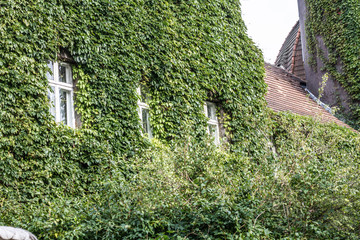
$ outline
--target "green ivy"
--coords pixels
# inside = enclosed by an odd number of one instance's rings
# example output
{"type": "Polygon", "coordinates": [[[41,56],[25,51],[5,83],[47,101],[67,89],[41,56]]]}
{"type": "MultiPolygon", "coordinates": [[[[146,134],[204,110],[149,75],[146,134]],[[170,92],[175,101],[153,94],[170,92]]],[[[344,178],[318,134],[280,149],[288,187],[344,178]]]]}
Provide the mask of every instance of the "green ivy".
{"type": "MultiPolygon", "coordinates": [[[[0,202],[7,201],[6,205],[0,204],[1,208],[11,205],[16,206],[21,202],[25,206],[45,206],[50,210],[57,203],[64,204],[82,196],[96,194],[106,179],[118,174],[127,179],[134,172],[128,165],[128,159],[139,154],[149,146],[149,141],[141,135],[137,106],[136,88],[142,83],[147,85],[151,99],[149,103],[154,136],[165,144],[173,145],[181,139],[186,139],[191,136],[200,142],[206,140],[207,121],[203,112],[204,101],[214,101],[224,112],[228,139],[234,152],[261,154],[263,143],[259,137],[264,125],[263,117],[265,86],[262,54],[246,34],[246,29],[241,17],[240,6],[237,0],[188,1],[178,0],[129,0],[123,1],[95,0],[60,0],[56,1],[36,0],[8,0],[0,3],[0,117],[0,186],[5,190],[1,193],[0,202]],[[72,67],[74,79],[76,83],[75,98],[76,111],[81,117],[82,126],[76,130],[55,122],[49,111],[50,105],[48,98],[47,61],[58,61],[60,49],[66,49],[75,61],[72,67]]],[[[3,224],[22,226],[23,221],[18,207],[13,214],[20,217],[17,223],[7,215],[1,218],[3,224]]],[[[58,238],[56,231],[49,238],[58,238]]]]}
{"type": "Polygon", "coordinates": [[[104,0],[8,0],[0,3],[0,132],[0,224],[26,228],[43,239],[359,239],[359,184],[356,178],[359,174],[359,134],[335,125],[323,125],[311,119],[285,114],[269,113],[265,107],[264,95],[266,90],[262,55],[245,33],[246,29],[241,18],[239,1],[233,0],[128,0],[124,1],[104,0]],[[76,84],[75,101],[76,111],[81,117],[82,127],[75,129],[55,123],[49,111],[47,70],[47,60],[57,61],[60,49],[68,50],[75,62],[72,67],[76,84]],[[228,141],[217,147],[206,135],[207,120],[203,112],[204,101],[214,101],[223,114],[228,141]],[[141,136],[137,107],[136,87],[144,83],[149,91],[151,122],[155,138],[151,141],[141,136]]]}
{"type": "Polygon", "coordinates": [[[312,0],[306,0],[308,14],[306,22],[306,28],[308,47],[311,58],[310,61],[316,67],[316,57],[319,57],[324,64],[324,70],[330,73],[345,89],[351,97],[352,116],[350,118],[355,126],[359,126],[359,121],[360,117],[359,113],[360,87],[359,81],[360,77],[360,61],[359,57],[360,49],[360,6],[359,1],[355,0],[338,1],[324,0],[320,1],[312,0]],[[319,47],[317,37],[321,36],[329,53],[326,57],[323,51],[319,47]]]}
{"type": "Polygon", "coordinates": [[[55,3],[49,3],[45,1],[23,1],[17,0],[4,3],[1,9],[2,23],[0,30],[2,34],[2,43],[0,69],[2,80],[2,111],[7,112],[9,107],[15,111],[14,102],[18,103],[20,113],[33,115],[31,119],[40,125],[54,125],[48,112],[46,69],[46,60],[56,60],[59,47],[68,49],[77,64],[73,66],[74,76],[77,81],[76,104],[76,111],[81,115],[82,129],[76,130],[81,132],[85,129],[97,131],[97,136],[111,145],[111,151],[125,153],[138,148],[142,141],[136,111],[136,88],[141,82],[149,86],[152,101],[150,103],[153,129],[156,137],[167,141],[183,137],[187,134],[204,137],[206,122],[202,109],[205,100],[215,101],[230,116],[228,126],[230,138],[236,147],[246,149],[243,140],[257,141],[249,124],[259,125],[260,113],[264,106],[265,85],[263,81],[264,73],[262,55],[245,33],[245,27],[241,19],[238,1],[215,1],[200,3],[196,1],[83,1],[59,1],[55,3]]]}

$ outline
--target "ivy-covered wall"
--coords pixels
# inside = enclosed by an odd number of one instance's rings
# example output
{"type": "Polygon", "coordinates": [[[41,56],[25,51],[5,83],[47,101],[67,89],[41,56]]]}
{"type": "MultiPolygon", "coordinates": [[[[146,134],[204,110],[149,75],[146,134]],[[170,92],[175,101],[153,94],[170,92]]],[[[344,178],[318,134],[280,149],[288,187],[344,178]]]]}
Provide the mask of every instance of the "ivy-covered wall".
{"type": "MultiPolygon", "coordinates": [[[[165,140],[180,138],[187,134],[203,136],[206,120],[203,113],[203,104],[205,100],[213,101],[226,111],[229,136],[234,143],[251,138],[252,131],[249,124],[257,122],[256,115],[263,107],[263,98],[265,87],[263,80],[262,55],[245,34],[245,27],[241,19],[239,1],[145,1],[141,0],[129,1],[59,1],[55,2],[41,1],[26,1],[16,0],[3,3],[1,9],[1,63],[1,120],[3,136],[9,138],[23,134],[31,138],[36,138],[48,134],[60,136],[67,132],[96,135],[95,139],[106,142],[110,151],[119,152],[131,151],[137,148],[141,142],[138,119],[136,112],[137,104],[136,88],[141,81],[149,87],[151,96],[150,106],[154,133],[157,138],[165,140]],[[60,47],[68,50],[76,63],[73,67],[74,77],[77,81],[75,101],[77,113],[81,115],[82,129],[71,130],[65,127],[54,124],[48,110],[49,104],[46,97],[48,86],[46,75],[47,70],[46,60],[56,60],[60,47]]],[[[18,146],[24,146],[22,136],[18,146]]],[[[39,140],[39,144],[50,145],[39,140]]]]}
{"type": "MultiPolygon", "coordinates": [[[[0,185],[8,190],[1,196],[8,201],[45,201],[42,196],[50,196],[85,193],[95,185],[99,174],[106,175],[114,165],[122,161],[124,156],[131,157],[146,147],[148,140],[141,136],[139,118],[137,112],[137,99],[136,88],[142,83],[147,85],[151,96],[150,111],[154,136],[167,144],[191,135],[199,140],[206,138],[207,119],[204,114],[203,105],[206,100],[214,102],[223,110],[227,136],[234,151],[257,152],[261,150],[258,137],[262,124],[261,111],[264,107],[264,95],[266,88],[263,79],[264,74],[262,54],[248,37],[241,16],[239,0],[188,1],[174,0],[128,0],[124,1],[92,0],[10,0],[0,3],[0,185]],[[49,86],[46,74],[49,70],[47,61],[57,61],[61,48],[68,50],[75,62],[72,66],[73,75],[76,82],[75,101],[76,111],[81,117],[82,128],[74,129],[55,123],[49,111],[50,105],[47,97],[49,86]]],[[[120,169],[127,168],[124,163],[120,169]]]]}
{"type": "MultiPolygon", "coordinates": [[[[328,98],[331,104],[338,105],[340,109],[339,113],[347,113],[346,119],[355,127],[359,126],[360,80],[360,61],[359,57],[360,49],[360,6],[359,1],[353,0],[339,1],[321,0],[323,1],[305,0],[307,11],[306,24],[307,46],[310,55],[309,62],[313,69],[321,74],[327,72],[330,74],[330,89],[325,88],[324,98],[328,98]]],[[[318,82],[321,82],[321,76],[315,74],[318,82]]]]}
{"type": "Polygon", "coordinates": [[[302,239],[359,239],[359,141],[358,134],[335,125],[324,125],[312,119],[286,114],[269,113],[264,106],[263,58],[260,52],[246,35],[244,25],[241,19],[239,2],[234,0],[155,0],[128,0],[124,1],[94,0],[7,0],[0,5],[0,224],[25,228],[33,232],[41,239],[302,239]],[[74,129],[54,122],[48,98],[47,60],[56,61],[61,50],[65,48],[74,60],[75,100],[76,110],[81,118],[82,127],[74,129]],[[217,147],[206,135],[207,120],[203,111],[204,100],[214,102],[222,112],[226,134],[230,143],[217,147]],[[149,88],[151,121],[155,138],[151,143],[140,134],[136,89],[141,82],[149,88]]]}

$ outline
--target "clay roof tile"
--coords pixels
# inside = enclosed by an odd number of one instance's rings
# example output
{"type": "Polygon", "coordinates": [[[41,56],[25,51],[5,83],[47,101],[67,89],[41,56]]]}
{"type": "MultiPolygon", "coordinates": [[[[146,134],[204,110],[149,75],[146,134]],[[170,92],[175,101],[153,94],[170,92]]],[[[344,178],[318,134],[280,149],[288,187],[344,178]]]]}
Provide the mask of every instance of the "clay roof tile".
{"type": "Polygon", "coordinates": [[[330,113],[316,103],[314,100],[310,99],[307,93],[302,86],[306,83],[299,78],[280,68],[274,66],[270,64],[266,63],[265,66],[266,74],[265,81],[268,86],[268,91],[266,97],[265,97],[269,107],[275,111],[289,111],[293,113],[305,116],[309,116],[319,118],[320,121],[325,122],[334,122],[339,125],[352,129],[352,128],[343,122],[338,119],[330,113]]]}

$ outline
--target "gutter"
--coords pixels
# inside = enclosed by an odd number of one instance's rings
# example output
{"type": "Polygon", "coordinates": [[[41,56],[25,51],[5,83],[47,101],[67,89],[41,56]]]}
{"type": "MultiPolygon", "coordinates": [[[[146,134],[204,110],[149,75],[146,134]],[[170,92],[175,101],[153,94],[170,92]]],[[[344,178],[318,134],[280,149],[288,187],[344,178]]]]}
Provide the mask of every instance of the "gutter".
{"type": "Polygon", "coordinates": [[[309,92],[309,97],[313,100],[319,105],[323,108],[328,112],[333,115],[331,107],[330,107],[321,101],[320,100],[319,98],[318,98],[313,94],[305,87],[304,89],[308,94],[309,92]]]}

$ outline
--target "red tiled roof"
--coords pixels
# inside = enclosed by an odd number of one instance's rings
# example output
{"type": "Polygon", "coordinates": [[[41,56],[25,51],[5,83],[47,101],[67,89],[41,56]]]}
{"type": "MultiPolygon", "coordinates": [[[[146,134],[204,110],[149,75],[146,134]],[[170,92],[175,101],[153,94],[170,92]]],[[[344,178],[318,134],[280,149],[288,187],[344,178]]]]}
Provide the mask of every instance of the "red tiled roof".
{"type": "Polygon", "coordinates": [[[309,98],[307,93],[305,91],[301,86],[301,83],[305,83],[299,78],[293,75],[282,69],[266,63],[265,66],[266,74],[265,81],[268,86],[268,91],[266,97],[265,97],[269,107],[275,111],[289,111],[301,115],[306,116],[310,116],[318,118],[323,122],[334,122],[339,125],[351,128],[346,124],[335,117],[320,106],[313,100],[309,98]]]}

